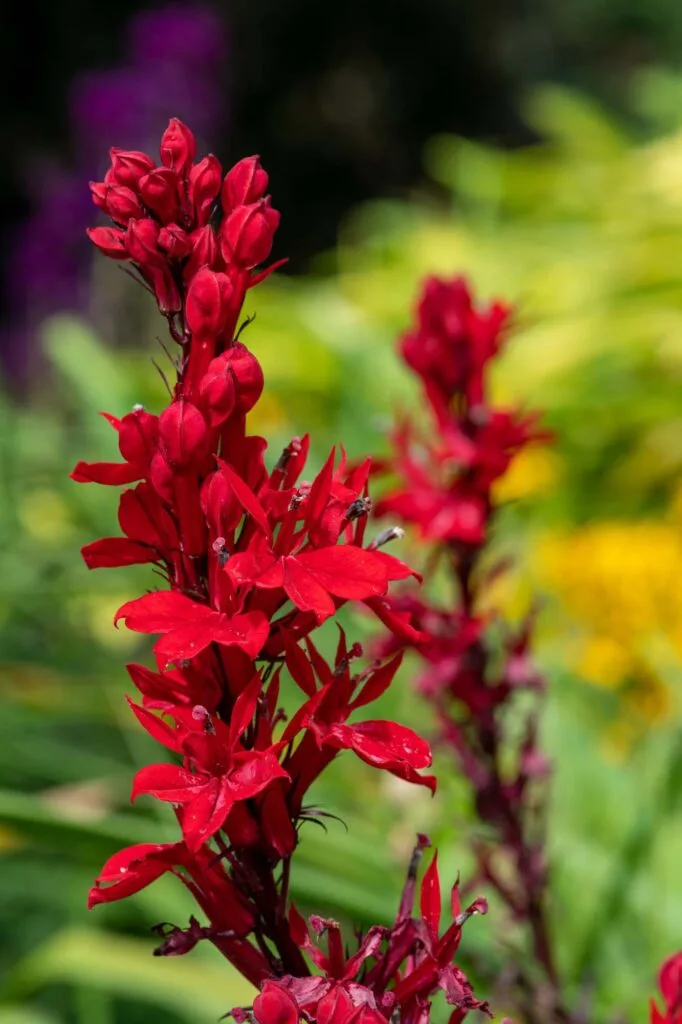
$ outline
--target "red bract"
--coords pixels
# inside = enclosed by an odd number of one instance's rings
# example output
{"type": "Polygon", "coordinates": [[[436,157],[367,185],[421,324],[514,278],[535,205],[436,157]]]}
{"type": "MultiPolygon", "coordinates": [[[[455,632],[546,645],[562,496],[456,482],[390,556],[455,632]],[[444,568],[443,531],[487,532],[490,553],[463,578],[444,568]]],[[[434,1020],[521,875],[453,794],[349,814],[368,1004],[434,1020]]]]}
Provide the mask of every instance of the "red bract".
{"type": "Polygon", "coordinates": [[[451,574],[456,598],[450,606],[432,602],[424,596],[408,592],[383,598],[382,622],[393,623],[392,634],[377,646],[384,656],[409,645],[415,647],[423,662],[417,687],[435,708],[441,743],[449,748],[472,788],[475,808],[489,838],[474,841],[480,880],[493,886],[509,908],[513,920],[527,925],[531,948],[516,967],[518,983],[511,994],[525,1020],[537,1019],[538,1007],[546,1007],[547,1019],[570,1022],[559,985],[546,915],[547,864],[543,848],[545,793],[549,764],[537,747],[538,708],[513,714],[519,738],[509,736],[510,709],[519,691],[541,692],[543,684],[529,657],[532,616],[516,630],[497,620],[495,638],[488,617],[479,610],[487,579],[481,561],[495,515],[492,487],[527,444],[549,439],[538,427],[536,416],[491,406],[486,371],[503,346],[510,310],[500,302],[484,310],[477,308],[465,280],[427,280],[418,307],[416,324],[401,340],[401,355],[419,378],[430,421],[426,429],[402,419],[393,435],[393,456],[383,465],[395,478],[377,506],[377,513],[397,518],[438,547],[434,554],[451,574]],[[397,628],[398,623],[412,627],[413,638],[397,628]],[[534,958],[540,970],[528,968],[534,958]]]}
{"type": "MultiPolygon", "coordinates": [[[[111,150],[112,165],[103,182],[91,185],[95,205],[113,218],[115,226],[91,229],[93,244],[113,259],[128,259],[156,300],[177,350],[171,400],[158,416],[138,407],[120,419],[106,415],[118,435],[121,462],[78,463],[73,480],[125,486],[118,509],[122,536],[97,539],[82,550],[89,568],[153,563],[159,588],[125,602],[114,619],[136,632],[155,635],[156,669],[134,664],[127,667],[142,702],[129,704],[137,720],[173,761],[146,765],[135,776],[132,798],[171,803],[183,838],[172,844],[143,843],[112,856],[90,893],[90,906],[132,895],[164,874],[173,873],[193,894],[208,923],[191,918],[187,928],[159,924],[159,955],[183,955],[204,939],[212,942],[260,991],[254,1010],[257,1020],[298,1020],[300,1006],[326,1023],[347,1016],[383,1022],[389,1005],[407,1021],[424,1024],[428,994],[440,985],[460,1016],[476,1004],[465,979],[452,964],[461,921],[438,933],[434,895],[423,923],[413,922],[403,907],[393,930],[371,929],[355,956],[338,961],[338,926],[328,923],[335,960],[324,966],[288,900],[288,879],[300,828],[315,813],[303,804],[311,785],[336,756],[352,750],[364,763],[434,790],[435,778],[421,774],[432,763],[429,745],[410,729],[388,720],[357,721],[358,712],[380,696],[394,679],[401,658],[381,659],[350,674],[362,651],[341,633],[334,664],[327,664],[309,635],[347,601],[365,602],[401,641],[419,635],[387,606],[389,585],[415,573],[380,548],[400,534],[390,530],[366,544],[369,460],[351,468],[333,452],[311,482],[303,481],[309,438],[295,438],[268,470],[263,438],[248,435],[245,417],[259,399],[265,381],[257,357],[238,339],[244,295],[278,265],[257,269],[270,254],[280,216],[265,193],[268,179],[256,156],[242,161],[224,176],[215,156],[195,162],[195,141],[188,127],[173,119],[160,142],[160,165],[143,153],[111,150]],[[302,693],[288,721],[278,704],[280,672],[288,671],[302,693]],[[306,953],[335,983],[312,975],[306,953]],[[383,942],[386,969],[379,978],[375,968],[383,942]]],[[[433,895],[433,867],[425,885],[433,895]]]]}

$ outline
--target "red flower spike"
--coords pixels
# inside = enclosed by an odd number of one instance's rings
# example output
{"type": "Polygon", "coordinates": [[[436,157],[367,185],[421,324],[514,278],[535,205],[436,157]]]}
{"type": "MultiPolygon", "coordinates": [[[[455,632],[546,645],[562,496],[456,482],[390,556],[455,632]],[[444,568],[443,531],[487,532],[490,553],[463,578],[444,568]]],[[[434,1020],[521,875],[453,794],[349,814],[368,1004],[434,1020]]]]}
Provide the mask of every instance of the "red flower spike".
{"type": "Polygon", "coordinates": [[[226,216],[239,206],[247,206],[255,203],[263,198],[267,190],[268,184],[268,175],[262,167],[258,156],[253,156],[240,160],[226,175],[221,190],[221,205],[226,216]]]}
{"type": "MultiPolygon", "coordinates": [[[[164,588],[125,602],[115,617],[133,631],[154,636],[155,669],[127,666],[142,703],[128,701],[138,724],[177,761],[145,765],[134,778],[132,798],[150,797],[172,804],[184,841],[172,844],[140,844],[110,858],[90,895],[90,906],[132,895],[168,871],[175,874],[197,901],[204,920],[191,916],[188,927],[162,924],[157,955],[180,955],[207,938],[259,991],[252,1011],[233,1010],[236,1021],[266,1024],[427,1024],[430,999],[440,987],[459,1018],[480,1005],[453,960],[465,918],[482,907],[474,903],[439,935],[437,866],[434,860],[422,885],[422,917],[411,917],[416,880],[411,873],[393,929],[371,926],[350,952],[335,921],[311,917],[315,941],[289,901],[288,885],[300,829],[323,812],[305,803],[309,788],[340,751],[353,750],[366,764],[432,789],[436,780],[419,774],[432,762],[429,745],[411,730],[390,721],[349,722],[352,714],[383,695],[396,674],[404,644],[424,641],[429,634],[414,624],[429,611],[414,604],[404,608],[386,594],[390,584],[416,574],[380,548],[390,537],[362,546],[371,503],[367,493],[369,459],[353,467],[331,455],[311,484],[301,480],[309,446],[308,436],[291,441],[270,471],[263,439],[246,433],[246,415],[259,400],[264,384],[260,361],[237,339],[245,294],[280,264],[259,267],[269,256],[280,216],[265,195],[268,179],[256,156],[241,161],[224,177],[214,156],[195,161],[195,140],[189,128],[173,118],[160,143],[161,166],[145,154],[114,149],[104,180],[91,186],[94,204],[109,214],[114,226],[89,231],[92,242],[113,259],[127,259],[154,295],[177,351],[169,405],[156,416],[139,407],[121,419],[105,416],[117,433],[122,462],[78,464],[71,476],[77,480],[129,486],[119,501],[120,536],[95,540],[82,550],[92,569],[149,562],[164,588]],[[335,661],[328,665],[310,634],[346,601],[364,601],[390,629],[390,658],[356,670],[363,651],[340,631],[335,661]],[[289,671],[300,695],[285,726],[279,702],[280,674],[289,671]],[[211,217],[218,194],[226,216],[217,231],[211,217]]],[[[453,427],[436,371],[428,384],[445,451],[433,450],[444,468],[457,458],[468,474],[469,497],[497,477],[534,428],[530,421],[492,415],[478,434],[453,427]]],[[[451,304],[439,289],[426,312],[439,330],[470,331],[477,367],[497,345],[498,312],[474,321],[470,303],[451,304]]],[[[406,435],[404,461],[425,493],[438,488],[411,458],[406,435]]],[[[515,665],[526,658],[524,641],[514,646],[515,665]]],[[[439,368],[442,354],[437,343],[429,358],[439,368]]],[[[478,635],[473,633],[459,653],[468,654],[478,635]]]]}
{"type": "MultiPolygon", "coordinates": [[[[480,566],[495,514],[493,485],[507,470],[515,457],[527,444],[550,439],[538,426],[537,417],[491,406],[487,377],[490,365],[504,345],[511,310],[500,302],[478,309],[466,281],[431,278],[425,283],[413,328],[401,340],[401,355],[419,379],[430,423],[422,432],[407,422],[399,423],[393,438],[394,455],[382,466],[399,479],[377,505],[377,514],[401,520],[438,546],[451,573],[456,602],[443,608],[411,593],[372,602],[373,609],[394,634],[376,653],[385,655],[403,646],[415,646],[423,662],[417,689],[434,705],[441,740],[471,785],[473,802],[487,838],[475,844],[480,876],[496,888],[516,927],[526,928],[537,962],[532,968],[517,962],[519,1006],[546,1006],[548,1017],[572,1021],[559,986],[546,910],[547,864],[538,836],[538,822],[544,814],[542,793],[528,781],[547,773],[546,760],[537,747],[537,707],[526,711],[510,707],[520,689],[537,697],[542,688],[528,656],[529,630],[525,623],[520,633],[507,626],[499,656],[492,657],[498,641],[487,641],[488,620],[472,611],[485,604],[489,577],[480,566]],[[511,734],[507,724],[521,715],[522,727],[511,734]],[[494,867],[499,855],[505,863],[504,880],[494,867]]],[[[438,876],[430,868],[422,892],[424,928],[434,934],[436,900],[428,895],[438,876]]],[[[439,982],[450,1003],[461,1002],[462,980],[453,968],[439,982]]],[[[460,935],[455,923],[443,935],[433,957],[454,954],[460,935]]],[[[480,902],[460,913],[456,887],[451,895],[454,922],[486,909],[480,902]]],[[[395,990],[401,1000],[415,977],[395,990]]],[[[434,964],[423,963],[423,972],[434,971],[434,964]]]]}

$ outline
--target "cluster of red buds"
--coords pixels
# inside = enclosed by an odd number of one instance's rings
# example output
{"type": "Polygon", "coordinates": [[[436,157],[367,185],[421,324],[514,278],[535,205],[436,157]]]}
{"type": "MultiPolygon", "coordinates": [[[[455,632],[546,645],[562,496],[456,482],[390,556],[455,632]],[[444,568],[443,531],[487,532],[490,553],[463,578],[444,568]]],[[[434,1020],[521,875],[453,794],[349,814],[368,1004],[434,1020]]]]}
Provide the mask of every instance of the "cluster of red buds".
{"type": "Polygon", "coordinates": [[[174,119],[162,137],[159,166],[147,154],[114,149],[104,182],[91,185],[93,198],[115,223],[88,232],[98,249],[116,260],[127,260],[155,298],[177,349],[169,406],[157,415],[138,406],[121,418],[104,414],[116,432],[122,462],[78,464],[72,475],[76,481],[129,486],[119,498],[121,536],[97,540],[82,551],[89,568],[149,563],[165,585],[123,605],[115,616],[135,632],[157,635],[155,670],[136,664],[126,666],[141,699],[129,703],[141,726],[175,757],[171,762],[144,766],[135,776],[132,798],[151,796],[172,805],[181,831],[177,843],[140,843],[110,857],[90,894],[90,906],[130,896],[168,872],[191,891],[207,923],[159,924],[159,955],[185,954],[201,940],[211,941],[260,992],[251,1010],[233,1010],[235,1017],[270,1024],[299,1021],[426,1024],[433,994],[443,991],[455,1023],[482,1006],[453,960],[466,918],[486,910],[480,899],[461,912],[457,885],[451,891],[451,916],[442,928],[440,883],[435,855],[421,883],[419,912],[414,916],[417,862],[427,842],[420,837],[394,924],[370,928],[349,955],[335,922],[312,916],[309,928],[289,899],[290,866],[302,823],[318,813],[304,803],[309,789],[340,751],[352,751],[367,764],[434,791],[429,744],[412,730],[391,721],[348,721],[388,689],[400,664],[400,653],[353,670],[363,651],[340,631],[336,655],[328,664],[310,635],[348,601],[363,603],[377,615],[399,645],[415,641],[419,635],[387,599],[388,583],[416,574],[381,548],[398,533],[389,529],[366,544],[369,460],[352,468],[333,451],[312,481],[301,480],[310,441],[295,437],[269,469],[264,438],[247,435],[246,417],[262,393],[263,375],[256,357],[239,339],[244,295],[274,268],[258,269],[270,254],[279,217],[266,193],[268,177],[255,156],[241,161],[225,175],[213,155],[195,163],[195,141],[189,129],[174,119]],[[288,718],[279,705],[280,675],[288,672],[300,692],[300,705],[288,718]],[[310,935],[327,935],[325,952],[310,935]]]}
{"type": "Polygon", "coordinates": [[[402,338],[401,356],[419,378],[432,423],[423,431],[407,420],[398,424],[393,437],[393,455],[380,467],[395,478],[375,510],[416,529],[433,548],[429,566],[443,565],[455,592],[447,602],[408,592],[389,598],[394,612],[405,616],[422,637],[415,642],[392,636],[378,645],[384,656],[407,645],[415,647],[423,663],[417,686],[436,711],[440,743],[449,749],[472,789],[476,816],[484,828],[473,844],[478,866],[478,880],[493,887],[516,921],[529,927],[531,942],[514,968],[511,989],[525,1020],[569,1020],[561,996],[546,914],[547,866],[544,849],[544,825],[549,764],[537,744],[539,699],[544,684],[530,658],[531,614],[515,629],[483,606],[488,589],[504,566],[486,564],[486,550],[496,514],[492,488],[524,447],[549,438],[538,426],[538,417],[491,405],[487,369],[501,349],[511,311],[500,302],[479,310],[464,279],[427,281],[418,308],[417,325],[402,338]],[[534,692],[536,700],[519,702],[519,693],[534,692]],[[510,710],[513,706],[516,718],[510,731],[510,710]]]}

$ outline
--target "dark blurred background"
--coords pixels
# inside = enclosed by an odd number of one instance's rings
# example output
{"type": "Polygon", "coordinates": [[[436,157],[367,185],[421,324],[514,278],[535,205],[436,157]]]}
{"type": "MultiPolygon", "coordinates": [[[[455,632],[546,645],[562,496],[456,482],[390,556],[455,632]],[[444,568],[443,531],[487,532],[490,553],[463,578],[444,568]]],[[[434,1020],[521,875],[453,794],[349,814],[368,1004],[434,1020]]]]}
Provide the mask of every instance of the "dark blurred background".
{"type": "MultiPolygon", "coordinates": [[[[217,32],[224,32],[225,44],[212,69],[212,110],[206,126],[210,144],[224,160],[259,151],[276,180],[279,203],[289,211],[281,229],[280,246],[291,256],[290,271],[304,270],[311,255],[333,244],[340,216],[359,201],[374,196],[400,194],[423,179],[421,157],[424,142],[436,132],[450,132],[514,147],[533,137],[519,116],[519,99],[533,84],[549,80],[585,88],[618,111],[628,111],[628,92],[633,72],[644,65],[678,64],[682,50],[682,9],[676,0],[575,0],[570,4],[552,0],[352,0],[324,5],[312,0],[217,0],[196,6],[204,20],[209,9],[215,14],[216,30],[195,43],[210,63],[217,32]]],[[[37,168],[45,161],[69,166],[81,159],[88,144],[77,96],[92,71],[121,68],[131,63],[136,15],[146,6],[126,0],[104,5],[75,0],[50,5],[16,5],[0,39],[2,86],[0,209],[3,231],[16,224],[34,208],[37,168]]],[[[108,134],[124,148],[135,116],[122,100],[108,134]]],[[[160,26],[148,26],[161,50],[190,44],[186,39],[167,40],[160,26]]],[[[130,89],[127,105],[136,105],[136,91],[130,89]]]]}

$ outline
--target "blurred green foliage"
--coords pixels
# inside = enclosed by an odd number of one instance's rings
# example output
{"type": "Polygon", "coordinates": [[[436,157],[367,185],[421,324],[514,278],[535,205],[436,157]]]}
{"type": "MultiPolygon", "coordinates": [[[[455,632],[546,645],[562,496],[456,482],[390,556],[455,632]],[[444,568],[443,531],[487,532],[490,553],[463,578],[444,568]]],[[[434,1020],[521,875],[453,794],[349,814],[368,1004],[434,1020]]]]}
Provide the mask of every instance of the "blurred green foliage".
{"type": "MultiPolygon", "coordinates": [[[[673,645],[660,655],[664,626],[647,621],[645,640],[659,652],[658,672],[671,695],[665,716],[659,716],[616,751],[604,741],[622,713],[623,688],[595,689],[580,678],[576,638],[590,628],[590,602],[567,604],[560,580],[545,572],[536,552],[580,534],[587,524],[615,520],[633,528],[656,522],[678,530],[671,518],[682,478],[682,131],[670,118],[677,81],[658,78],[642,90],[643,110],[659,111],[657,139],[638,144],[586,100],[552,89],[535,94],[527,116],[547,142],[531,149],[505,154],[453,138],[435,138],[426,155],[428,170],[443,189],[443,201],[380,202],[361,210],[343,227],[337,251],[320,258],[317,273],[304,280],[274,280],[250,295],[245,312],[258,314],[245,339],[263,362],[269,387],[251,426],[271,440],[272,459],[293,433],[313,432],[313,464],[319,465],[331,443],[343,441],[351,455],[385,450],[387,425],[395,408],[417,405],[417,394],[393,352],[423,274],[467,272],[482,295],[502,294],[518,303],[518,335],[497,371],[500,396],[543,408],[557,436],[556,456],[529,464],[504,496],[509,503],[495,543],[515,556],[518,570],[503,598],[513,610],[527,598],[517,579],[530,581],[548,600],[540,658],[552,681],[543,733],[556,768],[549,841],[554,864],[554,921],[563,974],[574,997],[584,988],[593,1000],[592,1021],[644,1020],[658,962],[679,943],[682,930],[682,848],[679,656],[673,645]]],[[[151,309],[137,314],[139,346],[109,347],[83,321],[61,316],[44,327],[49,372],[31,403],[19,407],[6,392],[0,400],[0,674],[0,921],[0,1024],[199,1024],[249,999],[248,987],[206,948],[174,961],[152,960],[149,927],[162,919],[183,923],[192,908],[168,879],[124,903],[86,913],[85,894],[102,861],[119,845],[172,834],[172,818],[146,802],[129,808],[131,771],[156,754],[126,713],[124,661],[145,657],[149,645],[110,625],[115,607],[148,585],[144,569],[89,574],[76,555],[80,544],[116,531],[116,494],[108,489],[73,485],[66,475],[76,460],[113,457],[116,437],[97,410],[122,413],[138,401],[156,410],[163,400],[163,385],[149,364],[154,345],[151,309]]],[[[378,778],[365,766],[340,757],[315,797],[349,827],[330,821],[328,833],[306,825],[294,875],[294,894],[301,907],[363,925],[391,919],[415,830],[425,830],[440,846],[444,872],[467,876],[471,813],[465,788],[439,754],[442,789],[434,801],[378,778]]],[[[470,924],[462,950],[463,961],[483,987],[500,973],[516,940],[491,907],[491,915],[470,924]]],[[[409,664],[381,712],[430,728],[428,715],[409,692],[409,664]]],[[[619,576],[601,603],[621,600],[619,576]]],[[[353,636],[366,636],[371,624],[353,619],[353,636]]],[[[653,540],[640,561],[659,557],[653,540]]],[[[646,592],[645,570],[635,585],[646,592]]]]}

